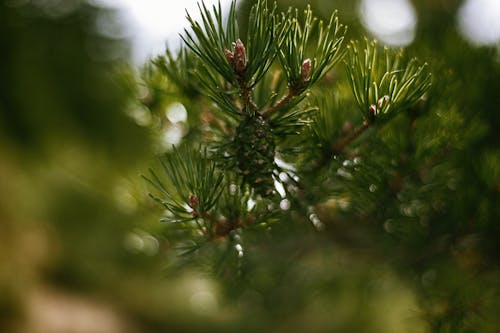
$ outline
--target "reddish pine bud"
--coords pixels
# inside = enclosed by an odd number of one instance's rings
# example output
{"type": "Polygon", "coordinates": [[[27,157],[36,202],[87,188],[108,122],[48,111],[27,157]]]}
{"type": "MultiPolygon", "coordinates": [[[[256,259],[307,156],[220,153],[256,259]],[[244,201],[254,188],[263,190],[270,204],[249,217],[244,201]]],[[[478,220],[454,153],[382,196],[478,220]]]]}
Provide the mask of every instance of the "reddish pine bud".
{"type": "Polygon", "coordinates": [[[226,49],[225,52],[225,56],[228,62],[231,66],[234,66],[234,56],[233,52],[230,51],[226,49]]]}
{"type": "Polygon", "coordinates": [[[377,112],[377,108],[373,103],[371,106],[370,104],[369,111],[371,116],[374,117],[375,117],[375,116],[377,112]]]}
{"type": "Polygon", "coordinates": [[[190,195],[189,199],[189,203],[188,201],[190,207],[193,208],[197,207],[199,203],[199,201],[198,197],[194,195],[190,195]]]}
{"type": "Polygon", "coordinates": [[[309,78],[310,73],[311,69],[311,59],[308,58],[304,60],[301,67],[301,79],[303,84],[305,84],[309,78]]]}
{"type": "Polygon", "coordinates": [[[377,103],[378,109],[382,109],[389,101],[390,99],[388,95],[385,95],[379,99],[377,103]]]}
{"type": "Polygon", "coordinates": [[[235,43],[234,50],[234,67],[235,71],[237,74],[241,74],[245,71],[246,67],[246,50],[241,40],[237,39],[235,43]]]}

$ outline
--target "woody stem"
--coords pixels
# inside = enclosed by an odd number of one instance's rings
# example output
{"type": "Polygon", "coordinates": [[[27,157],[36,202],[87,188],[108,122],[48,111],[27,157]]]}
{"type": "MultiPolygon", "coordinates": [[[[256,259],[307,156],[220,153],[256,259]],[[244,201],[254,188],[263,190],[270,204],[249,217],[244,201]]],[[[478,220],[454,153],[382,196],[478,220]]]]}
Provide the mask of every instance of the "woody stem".
{"type": "Polygon", "coordinates": [[[331,151],[335,154],[339,154],[343,152],[347,145],[348,145],[362,134],[369,128],[372,126],[373,122],[365,120],[362,125],[356,128],[350,132],[340,137],[335,143],[331,145],[331,151]]]}
{"type": "Polygon", "coordinates": [[[288,104],[298,93],[299,91],[298,89],[293,87],[289,87],[287,95],[286,95],[282,98],[274,105],[270,107],[270,108],[263,112],[263,116],[266,118],[270,118],[273,114],[281,108],[288,104]]]}

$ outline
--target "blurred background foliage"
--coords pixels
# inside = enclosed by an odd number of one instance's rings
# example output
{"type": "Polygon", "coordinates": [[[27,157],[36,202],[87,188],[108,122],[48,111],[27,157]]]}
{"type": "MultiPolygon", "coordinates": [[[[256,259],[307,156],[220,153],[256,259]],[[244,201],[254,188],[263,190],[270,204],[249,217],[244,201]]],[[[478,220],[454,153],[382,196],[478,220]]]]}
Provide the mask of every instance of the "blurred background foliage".
{"type": "MultiPolygon", "coordinates": [[[[244,278],[212,277],[203,258],[181,266],[159,217],[162,212],[147,196],[148,188],[139,176],[152,164],[153,154],[169,149],[166,143],[195,140],[206,133],[192,125],[200,118],[212,121],[202,100],[195,95],[181,95],[153,65],[139,71],[129,64],[130,46],[127,38],[106,35],[96,27],[98,19],[115,20],[113,11],[79,0],[51,1],[10,0],[0,3],[0,332],[258,332],[497,332],[500,323],[496,312],[500,304],[498,254],[500,250],[500,160],[499,141],[500,69],[498,47],[477,47],[464,40],[457,30],[456,16],[462,0],[412,0],[417,16],[416,35],[407,52],[429,62],[434,73],[434,88],[426,105],[396,119],[368,137],[370,151],[362,151],[363,160],[332,160],[325,172],[305,176],[304,202],[321,202],[308,217],[287,210],[268,236],[248,235],[244,278]],[[312,225],[321,220],[323,231],[318,233],[312,225]],[[351,182],[345,174],[353,174],[358,181],[351,182]]],[[[333,9],[338,9],[341,22],[349,26],[348,38],[372,37],[360,22],[357,1],[315,1],[310,1],[314,14],[328,17],[333,9]]],[[[333,94],[327,108],[339,111],[342,120],[359,121],[342,81],[343,71],[339,65],[322,87],[333,94]]],[[[246,20],[252,1],[239,2],[240,23],[246,20]]],[[[282,10],[291,5],[304,8],[306,1],[278,1],[282,10]]]]}

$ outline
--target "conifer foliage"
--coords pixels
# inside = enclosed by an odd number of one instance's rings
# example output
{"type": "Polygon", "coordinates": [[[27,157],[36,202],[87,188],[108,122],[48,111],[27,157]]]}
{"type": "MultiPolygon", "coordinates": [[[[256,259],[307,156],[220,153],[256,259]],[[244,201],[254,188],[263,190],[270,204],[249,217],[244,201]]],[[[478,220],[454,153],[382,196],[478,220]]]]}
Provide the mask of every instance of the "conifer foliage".
{"type": "Polygon", "coordinates": [[[331,157],[342,155],[347,147],[374,124],[381,125],[399,113],[405,112],[423,98],[431,85],[431,78],[426,65],[420,65],[416,59],[404,61],[402,53],[385,49],[382,58],[375,42],[366,42],[362,49],[355,40],[347,47],[345,41],[346,27],[340,23],[335,11],[326,22],[315,17],[309,6],[303,13],[293,9],[281,13],[265,0],[260,0],[252,7],[247,23],[247,36],[240,35],[233,2],[227,14],[223,13],[220,5],[207,8],[202,2],[199,6],[201,17],[200,22],[187,15],[190,26],[182,36],[184,45],[176,56],[167,50],[166,56],[157,58],[154,63],[181,93],[193,96],[194,90],[198,103],[194,106],[203,110],[200,120],[201,133],[197,139],[197,148],[188,148],[192,143],[185,140],[181,147],[161,158],[167,181],[153,171],[146,178],[158,191],[150,195],[167,209],[167,216],[162,220],[177,224],[180,229],[197,231],[188,233],[189,242],[196,249],[217,239],[258,226],[267,226],[292,203],[297,203],[292,208],[307,216],[307,206],[313,207],[319,202],[305,202],[303,175],[315,167],[322,168],[318,160],[306,158],[313,151],[321,150],[331,157]],[[362,118],[357,128],[347,128],[342,132],[335,131],[339,124],[331,119],[335,109],[321,109],[313,94],[316,85],[333,92],[339,85],[321,83],[326,74],[339,72],[336,66],[344,59],[347,79],[352,89],[352,95],[361,112],[362,118]],[[240,208],[228,212],[223,197],[235,197],[240,208]],[[192,151],[201,148],[205,152],[196,157],[192,151]],[[208,160],[211,167],[204,167],[208,160]]]}
{"type": "Polygon", "coordinates": [[[0,332],[219,332],[347,332],[498,333],[500,300],[500,151],[499,146],[500,64],[497,46],[476,47],[457,28],[457,15],[470,1],[410,1],[417,18],[413,40],[403,51],[365,37],[369,24],[393,13],[359,15],[361,0],[310,1],[314,6],[306,7],[307,0],[240,0],[228,7],[199,5],[199,13],[188,13],[180,48],[169,48],[139,71],[127,65],[129,45],[118,29],[120,14],[107,6],[116,1],[9,1],[0,2],[0,37],[2,48],[0,83],[0,332]],[[302,9],[287,8],[291,2],[302,9]]]}
{"type": "MultiPolygon", "coordinates": [[[[233,301],[247,302],[246,294],[256,292],[262,297],[257,307],[270,318],[285,316],[295,317],[310,300],[310,294],[326,288],[334,295],[349,287],[349,282],[371,280],[369,267],[391,267],[416,295],[420,316],[434,332],[454,331],[476,322],[474,304],[480,304],[494,288],[471,297],[465,286],[473,271],[462,272],[470,257],[458,261],[456,252],[442,249],[465,245],[449,236],[450,229],[458,230],[458,239],[476,236],[462,236],[457,226],[443,219],[454,199],[463,200],[454,184],[461,178],[445,155],[460,145],[460,139],[449,135],[460,122],[455,103],[440,95],[446,90],[446,75],[438,82],[431,77],[430,65],[411,56],[411,50],[390,49],[368,39],[352,40],[336,11],[325,21],[316,18],[310,6],[302,12],[292,9],[281,12],[276,5],[260,0],[251,9],[244,35],[239,32],[235,3],[224,14],[220,5],[209,8],[200,3],[201,20],[187,16],[190,26],[182,35],[184,45],[177,53],[170,51],[154,60],[153,64],[165,84],[164,90],[183,102],[188,112],[189,131],[177,146],[160,157],[161,165],[144,177],[151,185],[151,197],[165,207],[163,220],[170,253],[179,254],[168,263],[175,270],[188,266],[210,271],[233,301]],[[348,269],[330,261],[330,256],[339,256],[350,265],[348,269]],[[277,288],[280,283],[295,288],[292,292],[277,288]],[[449,276],[457,277],[456,284],[446,284],[449,276]],[[308,269],[319,262],[323,263],[316,272],[308,269]],[[441,301],[449,307],[441,311],[437,307],[441,301]],[[360,255],[352,249],[363,249],[368,255],[360,255]],[[296,299],[287,301],[292,293],[296,299]],[[337,287],[325,287],[328,282],[337,287]]],[[[486,314],[496,303],[484,301],[486,314]]],[[[337,317],[324,327],[337,327],[337,317]]],[[[358,331],[370,331],[360,322],[358,331]]],[[[325,296],[324,302],[331,304],[332,300],[325,296]]],[[[353,295],[365,293],[357,289],[353,295]]]]}

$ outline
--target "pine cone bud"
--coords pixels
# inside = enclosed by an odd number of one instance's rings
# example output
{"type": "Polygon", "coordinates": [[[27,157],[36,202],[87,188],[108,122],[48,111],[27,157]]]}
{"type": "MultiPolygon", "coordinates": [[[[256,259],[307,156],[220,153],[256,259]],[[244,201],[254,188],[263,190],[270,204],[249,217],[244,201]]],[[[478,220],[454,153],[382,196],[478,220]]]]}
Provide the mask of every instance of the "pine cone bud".
{"type": "Polygon", "coordinates": [[[195,195],[190,195],[189,200],[189,206],[192,208],[194,208],[198,206],[199,204],[199,200],[197,196],[195,195]]]}
{"type": "Polygon", "coordinates": [[[304,60],[301,67],[301,76],[302,84],[304,84],[308,81],[311,69],[311,60],[312,59],[308,58],[304,60]]]}
{"type": "Polygon", "coordinates": [[[379,99],[377,103],[378,109],[382,109],[389,101],[390,99],[388,95],[385,95],[379,99]]]}
{"type": "Polygon", "coordinates": [[[371,106],[370,104],[369,110],[371,117],[375,117],[377,113],[377,109],[376,105],[372,104],[371,106]]]}
{"type": "Polygon", "coordinates": [[[228,62],[231,66],[232,68],[234,65],[234,56],[233,52],[230,52],[232,51],[226,49],[225,52],[225,56],[228,62]]]}
{"type": "Polygon", "coordinates": [[[246,68],[246,50],[241,40],[237,39],[235,43],[233,57],[234,55],[234,66],[235,72],[238,74],[243,74],[246,68]]]}

